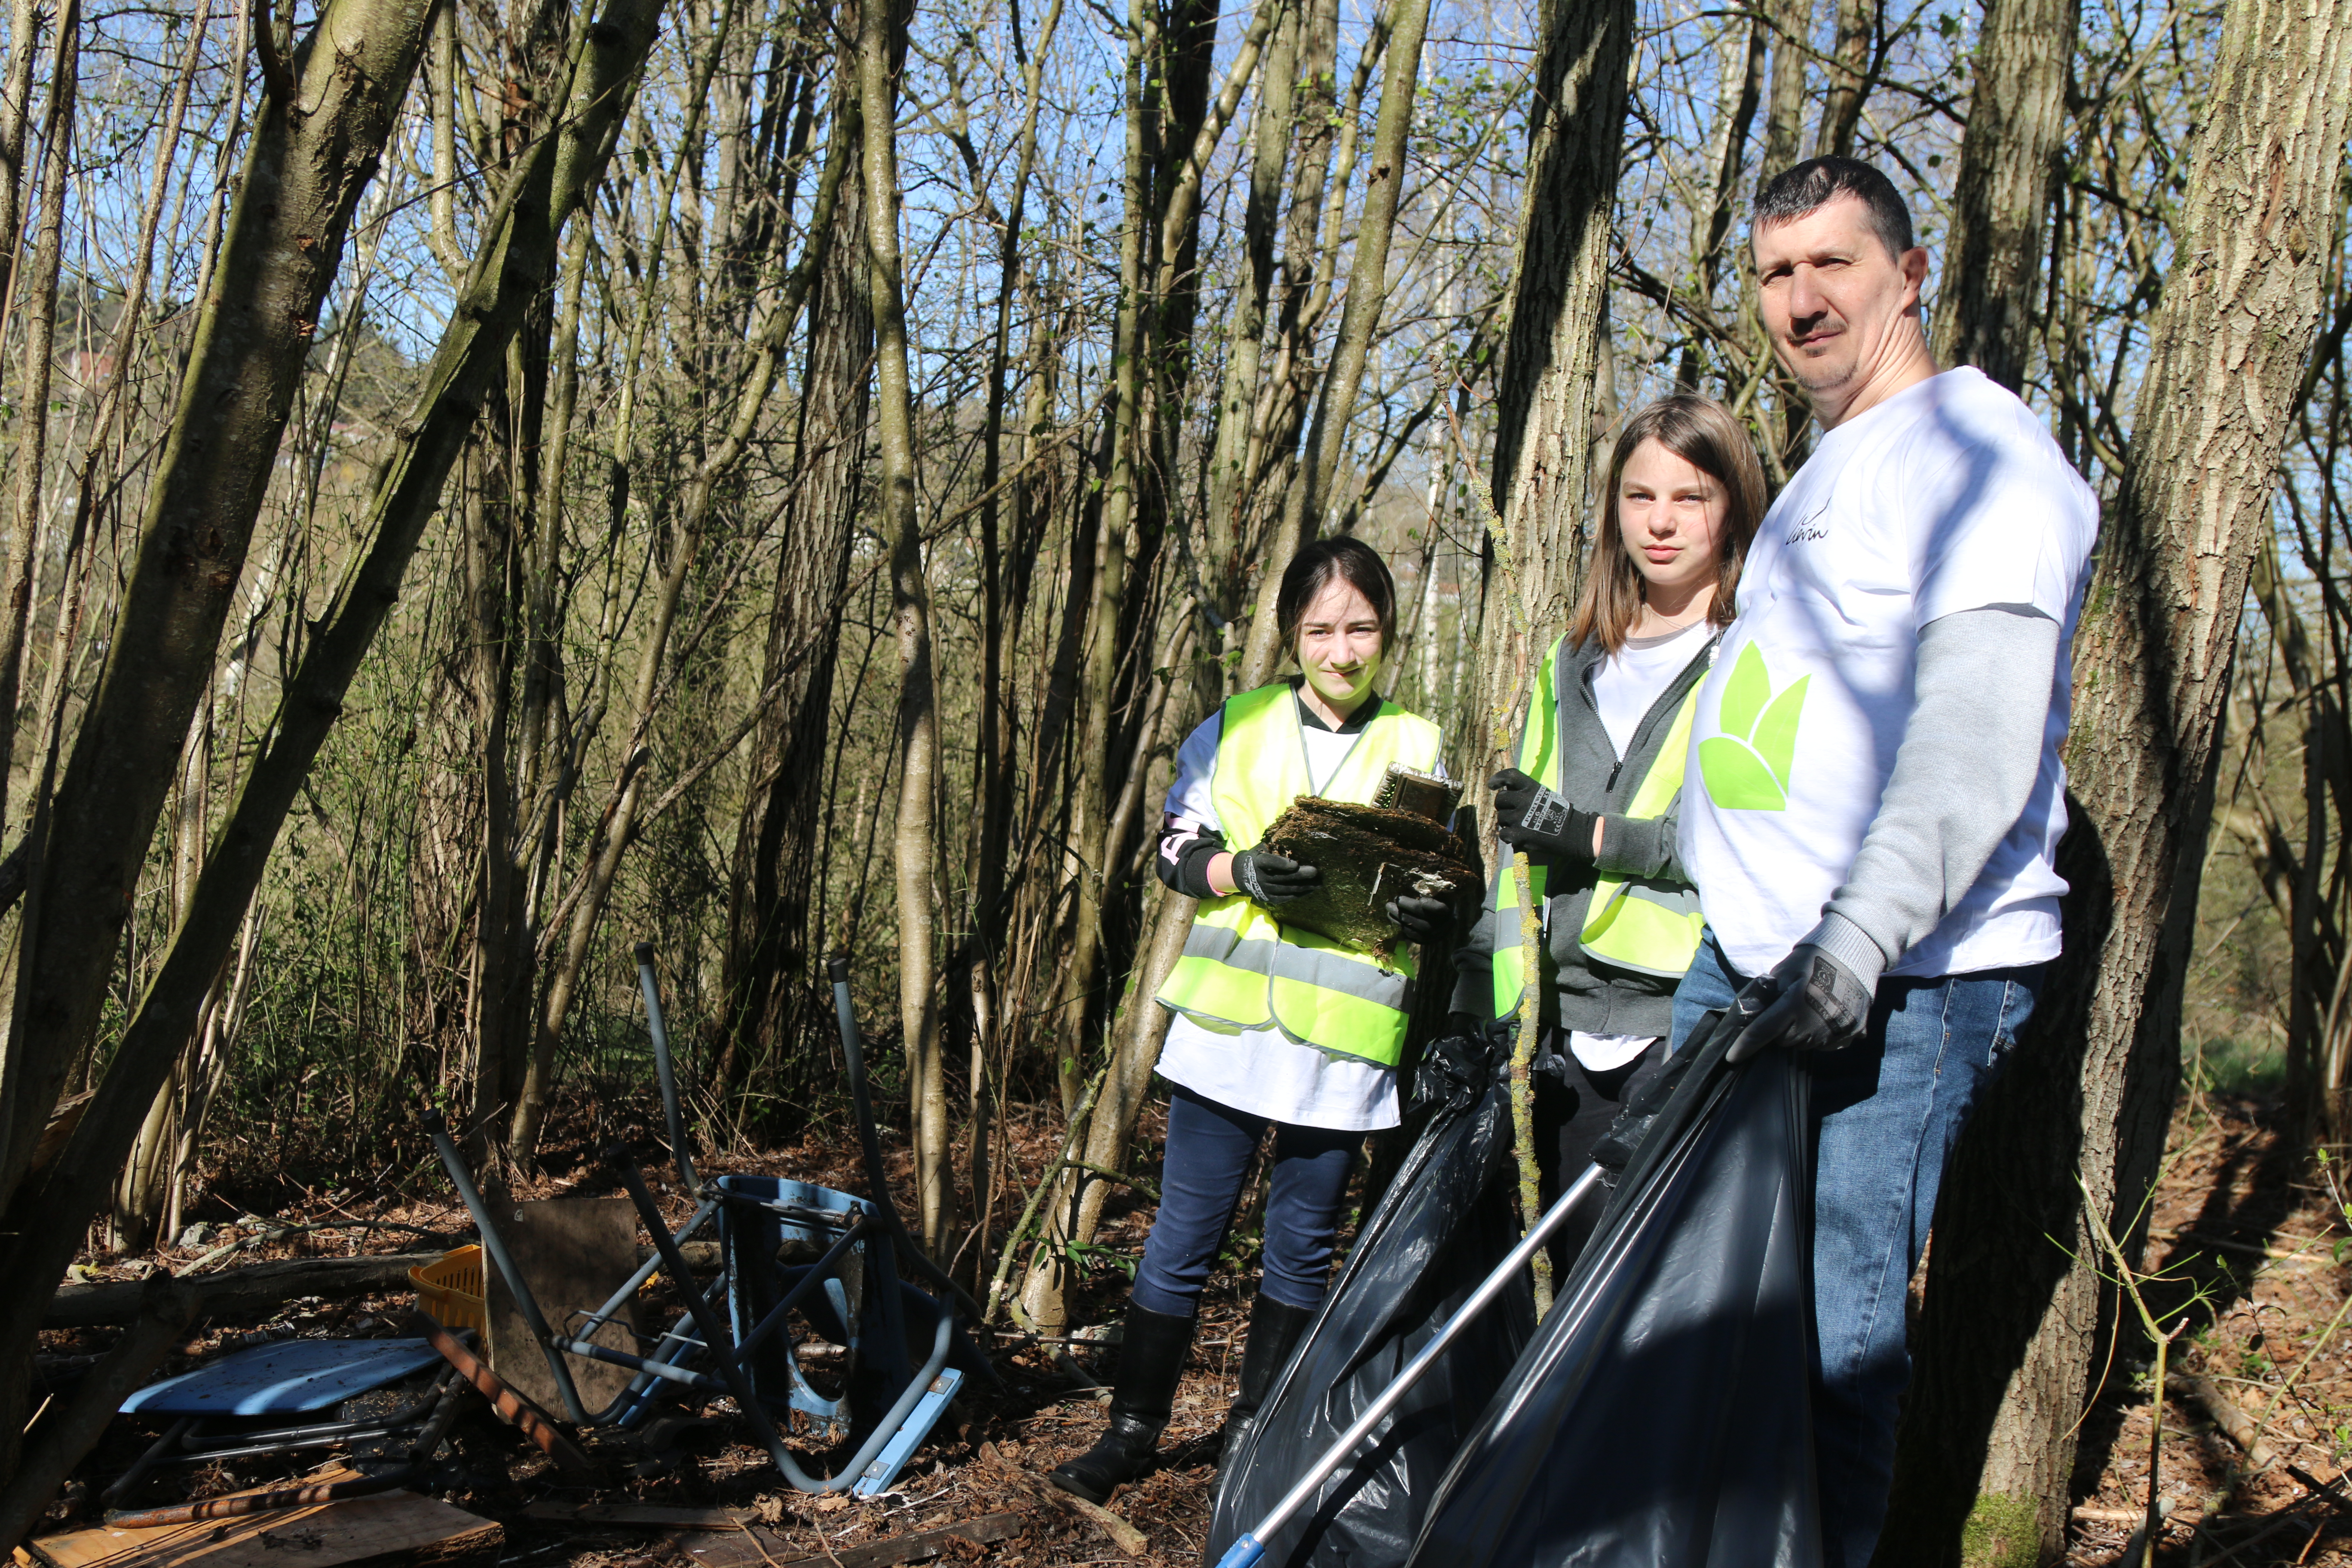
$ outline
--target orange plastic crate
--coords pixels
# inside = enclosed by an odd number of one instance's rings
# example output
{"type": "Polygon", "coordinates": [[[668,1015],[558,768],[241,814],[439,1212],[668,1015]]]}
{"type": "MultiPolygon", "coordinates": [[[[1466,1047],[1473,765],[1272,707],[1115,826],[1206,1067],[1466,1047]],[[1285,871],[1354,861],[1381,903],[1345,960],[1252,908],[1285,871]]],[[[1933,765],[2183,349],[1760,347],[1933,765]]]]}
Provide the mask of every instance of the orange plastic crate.
{"type": "Polygon", "coordinates": [[[448,1252],[434,1263],[411,1267],[408,1274],[417,1288],[419,1307],[446,1328],[488,1329],[483,1257],[479,1245],[469,1245],[448,1252]]]}

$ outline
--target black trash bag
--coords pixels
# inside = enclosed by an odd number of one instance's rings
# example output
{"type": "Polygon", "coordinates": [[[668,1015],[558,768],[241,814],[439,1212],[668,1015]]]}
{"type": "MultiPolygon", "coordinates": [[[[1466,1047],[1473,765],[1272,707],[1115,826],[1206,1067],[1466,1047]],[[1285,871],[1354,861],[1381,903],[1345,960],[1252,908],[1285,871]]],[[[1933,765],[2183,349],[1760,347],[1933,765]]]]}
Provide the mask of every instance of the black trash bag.
{"type": "Polygon", "coordinates": [[[1734,1029],[1692,1043],[1678,1083],[1652,1118],[1595,1234],[1538,1332],[1442,1482],[1409,1561],[1427,1568],[1819,1568],[1822,1551],[1810,1404],[1811,1350],[1806,1075],[1778,1050],[1735,1068],[1721,1060],[1734,1029]]]}
{"type": "MultiPolygon", "coordinates": [[[[1204,1561],[1213,1563],[1266,1512],[1386,1388],[1517,1243],[1510,1113],[1500,1045],[1466,1037],[1436,1043],[1423,1058],[1417,1099],[1437,1107],[1360,1235],[1339,1277],[1219,1479],[1204,1561]]],[[[1446,1466],[1536,1330],[1532,1299],[1524,1274],[1430,1372],[1372,1437],[1326,1481],[1317,1501],[1270,1539],[1264,1562],[1296,1568],[1398,1568],[1446,1466]]]]}

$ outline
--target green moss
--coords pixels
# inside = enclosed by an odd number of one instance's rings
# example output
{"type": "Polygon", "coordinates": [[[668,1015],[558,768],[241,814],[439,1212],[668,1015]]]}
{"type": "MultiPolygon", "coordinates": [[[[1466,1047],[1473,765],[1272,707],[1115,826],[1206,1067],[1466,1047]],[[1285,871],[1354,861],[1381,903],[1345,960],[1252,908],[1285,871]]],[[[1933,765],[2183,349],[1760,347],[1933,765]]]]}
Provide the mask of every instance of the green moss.
{"type": "Polygon", "coordinates": [[[2040,1534],[2038,1504],[2032,1497],[2017,1494],[1992,1494],[1979,1497],[1963,1529],[1961,1561],[1965,1568],[2035,1568],[2039,1559],[2040,1534]]]}

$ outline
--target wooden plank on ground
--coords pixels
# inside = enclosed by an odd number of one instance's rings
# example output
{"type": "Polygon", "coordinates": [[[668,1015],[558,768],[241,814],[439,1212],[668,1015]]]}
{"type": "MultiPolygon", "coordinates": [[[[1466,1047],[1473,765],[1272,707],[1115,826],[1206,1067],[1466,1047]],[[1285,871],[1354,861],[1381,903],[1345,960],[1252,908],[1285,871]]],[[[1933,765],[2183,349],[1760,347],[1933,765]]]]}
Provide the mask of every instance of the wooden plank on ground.
{"type": "Polygon", "coordinates": [[[756,1522],[758,1515],[751,1510],[701,1509],[637,1504],[572,1504],[542,1500],[531,1503],[523,1510],[524,1518],[545,1522],[735,1531],[741,1522],[756,1522]]]}
{"type": "Polygon", "coordinates": [[[495,1553],[505,1539],[502,1526],[417,1493],[399,1491],[266,1514],[135,1530],[101,1527],[37,1539],[28,1543],[30,1554],[43,1568],[431,1568],[495,1553]]]}
{"type": "MultiPolygon", "coordinates": [[[[247,1315],[266,1315],[289,1300],[307,1296],[341,1298],[383,1290],[412,1289],[409,1268],[436,1262],[444,1254],[437,1250],[338,1258],[298,1258],[243,1267],[186,1278],[184,1283],[198,1293],[199,1316],[241,1318],[247,1315]]],[[[43,1315],[44,1329],[123,1324],[136,1317],[143,1281],[121,1281],[59,1288],[43,1315]]]]}
{"type": "Polygon", "coordinates": [[[782,1539],[770,1533],[764,1540],[740,1526],[732,1535],[699,1532],[679,1542],[684,1557],[702,1568],[798,1568],[823,1563],[835,1568],[894,1568],[936,1557],[955,1539],[986,1545],[1017,1537],[1028,1527],[1025,1516],[1018,1511],[982,1516],[934,1530],[894,1537],[855,1547],[839,1547],[819,1554],[782,1557],[782,1539]]]}

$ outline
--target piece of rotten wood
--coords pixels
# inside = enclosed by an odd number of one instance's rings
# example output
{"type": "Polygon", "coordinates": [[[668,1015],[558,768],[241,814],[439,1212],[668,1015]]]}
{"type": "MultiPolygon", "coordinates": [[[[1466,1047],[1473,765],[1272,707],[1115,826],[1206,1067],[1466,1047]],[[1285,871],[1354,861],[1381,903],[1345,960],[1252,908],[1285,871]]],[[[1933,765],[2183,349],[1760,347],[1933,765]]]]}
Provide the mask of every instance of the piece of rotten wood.
{"type": "MultiPolygon", "coordinates": [[[[196,1294],[198,1317],[232,1317],[269,1312],[288,1300],[301,1297],[340,1298],[382,1290],[412,1289],[409,1268],[438,1261],[443,1254],[437,1250],[338,1258],[299,1258],[259,1264],[188,1278],[181,1282],[196,1294]]],[[[60,1287],[44,1314],[43,1327],[50,1329],[124,1324],[137,1316],[143,1281],[60,1287]]]]}
{"type": "MultiPolygon", "coordinates": [[[[383,1290],[411,1290],[410,1268],[438,1262],[445,1253],[437,1249],[350,1258],[287,1259],[244,1266],[186,1278],[185,1283],[199,1293],[198,1317],[233,1318],[268,1313],[289,1300],[310,1296],[337,1300],[383,1290]]],[[[142,1280],[60,1286],[44,1313],[44,1329],[122,1325],[137,1316],[142,1280]]],[[[681,1247],[687,1262],[698,1272],[713,1272],[720,1265],[717,1242],[688,1242],[681,1247]]],[[[651,1248],[637,1247],[639,1263],[651,1256],[651,1248]]]]}
{"type": "Polygon", "coordinates": [[[2205,1376],[2187,1373],[2168,1375],[2166,1380],[2167,1393],[2177,1397],[2186,1397],[2203,1408],[2225,1435],[2246,1453],[2249,1465],[2257,1471],[2270,1466],[2274,1454],[2262,1439],[2260,1429],[2252,1417],[2228,1397],[2216,1383],[2205,1376]]]}
{"type": "Polygon", "coordinates": [[[1032,1496],[1084,1518],[1104,1532],[1121,1553],[1132,1557],[1143,1555],[1149,1541],[1136,1527],[1108,1509],[1041,1481],[1005,1458],[992,1443],[983,1443],[979,1452],[982,1459],[1023,1487],[1032,1496]]]}
{"type": "Polygon", "coordinates": [[[505,1539],[502,1526],[414,1492],[396,1492],[279,1512],[133,1530],[101,1527],[37,1539],[28,1543],[29,1555],[42,1568],[434,1568],[494,1554],[505,1539]]]}
{"type": "Polygon", "coordinates": [[[523,1510],[524,1517],[541,1522],[631,1526],[698,1530],[735,1531],[740,1523],[758,1521],[758,1515],[751,1510],[704,1509],[637,1504],[568,1503],[543,1500],[529,1504],[523,1510]]]}
{"type": "Polygon", "coordinates": [[[751,1526],[740,1526],[731,1533],[694,1531],[677,1543],[684,1557],[700,1568],[802,1568],[805,1565],[825,1564],[846,1568],[893,1568],[939,1556],[953,1540],[985,1545],[1013,1539],[1027,1529],[1027,1517],[1019,1512],[1000,1512],[916,1533],[892,1537],[854,1547],[838,1547],[819,1554],[784,1557],[781,1538],[754,1533],[751,1526]]]}

